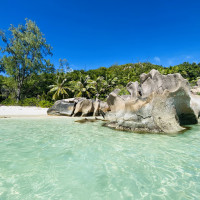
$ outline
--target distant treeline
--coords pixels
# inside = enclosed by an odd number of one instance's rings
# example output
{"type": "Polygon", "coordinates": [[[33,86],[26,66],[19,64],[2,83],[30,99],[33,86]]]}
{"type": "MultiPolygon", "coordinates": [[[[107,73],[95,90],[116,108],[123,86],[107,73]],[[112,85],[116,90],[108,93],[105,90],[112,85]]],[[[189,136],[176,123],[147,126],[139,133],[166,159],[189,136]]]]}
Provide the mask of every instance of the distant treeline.
{"type": "Polygon", "coordinates": [[[16,83],[13,77],[0,75],[0,80],[0,98],[1,104],[5,104],[9,105],[11,104],[28,105],[49,106],[55,100],[65,98],[78,97],[97,98],[104,100],[110,92],[116,88],[121,88],[121,94],[129,94],[125,88],[128,82],[133,81],[139,81],[140,74],[144,73],[148,73],[152,69],[156,69],[162,73],[162,74],[179,73],[190,82],[191,85],[195,85],[197,80],[200,76],[200,64],[192,63],[192,64],[185,62],[185,63],[171,67],[166,68],[161,66],[148,63],[138,63],[132,64],[132,63],[121,65],[113,65],[109,68],[103,67],[96,69],[87,71],[81,70],[72,70],[68,71],[63,68],[52,72],[45,72],[36,74],[32,74],[30,78],[24,82],[21,93],[20,101],[16,104],[16,89],[17,91],[16,83]]]}

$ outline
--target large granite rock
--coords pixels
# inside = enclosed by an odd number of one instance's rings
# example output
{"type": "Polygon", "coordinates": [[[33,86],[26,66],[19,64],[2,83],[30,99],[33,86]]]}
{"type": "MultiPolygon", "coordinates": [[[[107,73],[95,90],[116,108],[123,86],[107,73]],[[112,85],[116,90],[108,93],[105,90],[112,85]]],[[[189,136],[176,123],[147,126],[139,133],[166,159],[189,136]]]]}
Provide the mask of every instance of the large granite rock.
{"type": "Polygon", "coordinates": [[[68,99],[65,99],[56,101],[53,106],[48,109],[47,112],[48,115],[57,115],[76,116],[99,116],[100,114],[105,115],[105,111],[106,113],[108,108],[109,108],[106,102],[103,102],[99,100],[98,99],[94,100],[83,98],[72,98],[68,99]],[[103,110],[103,114],[102,112],[103,110]]]}
{"type": "Polygon", "coordinates": [[[84,99],[84,100],[77,103],[73,116],[86,116],[93,115],[94,109],[93,105],[93,101],[90,99],[84,99]]]}
{"type": "Polygon", "coordinates": [[[48,115],[61,115],[72,116],[74,112],[76,104],[79,102],[84,100],[86,98],[72,98],[68,99],[64,99],[56,101],[53,106],[48,109],[47,112],[48,115]]]}
{"type": "Polygon", "coordinates": [[[151,72],[147,74],[142,74],[140,77],[140,84],[136,83],[130,83],[127,85],[127,89],[130,93],[129,98],[124,98],[118,95],[116,91],[110,94],[107,100],[108,105],[111,111],[106,114],[106,119],[110,121],[106,125],[113,128],[123,130],[128,130],[140,132],[167,133],[175,133],[180,131],[184,129],[181,125],[193,124],[197,123],[197,115],[191,106],[191,100],[188,82],[179,74],[162,75],[156,70],[151,70],[151,72]]]}

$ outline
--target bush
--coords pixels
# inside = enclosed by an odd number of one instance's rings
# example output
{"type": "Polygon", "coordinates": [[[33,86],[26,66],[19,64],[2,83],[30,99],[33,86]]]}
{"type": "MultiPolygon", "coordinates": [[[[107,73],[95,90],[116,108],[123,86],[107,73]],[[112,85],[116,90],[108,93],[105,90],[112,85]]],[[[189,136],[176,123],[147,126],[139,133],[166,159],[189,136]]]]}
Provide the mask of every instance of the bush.
{"type": "Polygon", "coordinates": [[[119,88],[121,89],[118,95],[130,95],[130,94],[126,88],[119,88]]]}
{"type": "Polygon", "coordinates": [[[4,100],[0,103],[3,105],[10,106],[15,106],[19,105],[20,101],[18,104],[15,99],[8,98],[4,100]]]}
{"type": "Polygon", "coordinates": [[[39,102],[39,106],[43,108],[48,108],[52,106],[53,104],[53,103],[46,100],[42,100],[39,102]]]}
{"type": "Polygon", "coordinates": [[[45,100],[40,100],[34,97],[30,98],[27,98],[23,100],[18,102],[17,104],[16,99],[14,99],[8,98],[1,102],[2,105],[11,106],[36,106],[44,108],[48,108],[52,106],[53,104],[52,102],[45,100]]]}
{"type": "Polygon", "coordinates": [[[21,103],[22,106],[39,106],[39,100],[37,98],[33,97],[32,98],[28,98],[24,99],[21,103]]]}

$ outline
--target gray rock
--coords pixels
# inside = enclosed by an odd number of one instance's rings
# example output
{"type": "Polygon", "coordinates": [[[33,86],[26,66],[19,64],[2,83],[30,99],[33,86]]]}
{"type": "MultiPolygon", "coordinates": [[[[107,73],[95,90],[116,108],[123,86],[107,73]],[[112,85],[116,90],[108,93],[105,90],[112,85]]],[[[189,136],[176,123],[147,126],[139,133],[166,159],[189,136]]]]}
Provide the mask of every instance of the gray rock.
{"type": "Polygon", "coordinates": [[[99,114],[100,104],[100,100],[97,99],[91,103],[93,103],[94,110],[93,113],[93,116],[98,116],[99,114]]]}
{"type": "Polygon", "coordinates": [[[107,112],[108,108],[109,108],[106,102],[103,102],[99,100],[98,99],[94,100],[83,98],[79,97],[81,98],[73,98],[60,100],[56,101],[52,107],[47,110],[47,114],[50,115],[57,115],[76,116],[98,116],[100,115],[100,111],[107,112]]]}
{"type": "Polygon", "coordinates": [[[99,108],[99,113],[102,117],[103,115],[103,118],[105,118],[105,114],[109,111],[110,111],[110,109],[107,103],[107,102],[100,101],[99,108]]]}
{"type": "Polygon", "coordinates": [[[200,79],[198,79],[196,85],[191,88],[191,90],[190,90],[193,95],[199,95],[200,93],[200,79]]]}
{"type": "Polygon", "coordinates": [[[137,81],[135,82],[129,82],[126,87],[129,92],[131,96],[131,98],[136,99],[140,96],[139,91],[139,85],[137,81]]]}
{"type": "Polygon", "coordinates": [[[72,98],[68,99],[65,99],[56,101],[53,106],[48,109],[47,112],[48,115],[61,115],[72,116],[75,109],[76,104],[79,102],[84,100],[86,98],[72,98]]]}
{"type": "Polygon", "coordinates": [[[197,86],[200,87],[200,79],[198,79],[197,82],[197,86]]]}
{"type": "Polygon", "coordinates": [[[103,111],[105,113],[109,111],[110,109],[107,103],[108,102],[100,101],[100,106],[99,110],[103,111]]]}
{"type": "Polygon", "coordinates": [[[79,101],[76,105],[76,108],[75,108],[73,116],[86,116],[93,115],[94,110],[93,101],[90,99],[84,99],[83,101],[79,101]]]}
{"type": "Polygon", "coordinates": [[[143,74],[140,76],[141,84],[135,83],[129,83],[127,88],[130,93],[131,98],[127,99],[121,97],[116,94],[116,92],[111,92],[107,100],[108,105],[111,111],[106,114],[106,119],[110,121],[106,125],[116,129],[123,130],[129,130],[139,132],[166,133],[176,133],[184,129],[181,125],[193,124],[197,123],[197,116],[190,104],[191,99],[189,89],[189,85],[187,81],[180,74],[176,74],[162,75],[156,70],[152,70],[149,74],[143,74]]]}
{"type": "Polygon", "coordinates": [[[63,101],[64,100],[58,100],[60,101],[56,101],[54,105],[47,110],[47,114],[50,115],[64,115],[71,116],[73,114],[75,103],[71,103],[63,101]]]}
{"type": "Polygon", "coordinates": [[[191,94],[190,97],[191,97],[191,101],[190,102],[191,106],[195,113],[198,118],[200,117],[200,95],[195,95],[191,94]]]}

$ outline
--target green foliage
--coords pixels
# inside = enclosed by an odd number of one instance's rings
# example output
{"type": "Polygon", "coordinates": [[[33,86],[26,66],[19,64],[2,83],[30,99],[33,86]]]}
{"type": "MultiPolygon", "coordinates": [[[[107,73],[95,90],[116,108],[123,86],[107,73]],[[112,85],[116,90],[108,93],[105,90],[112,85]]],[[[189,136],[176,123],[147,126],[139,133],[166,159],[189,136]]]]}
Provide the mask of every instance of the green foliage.
{"type": "Polygon", "coordinates": [[[125,88],[121,88],[120,93],[119,91],[119,95],[129,95],[129,93],[127,89],[125,88]]]}
{"type": "Polygon", "coordinates": [[[39,99],[38,99],[34,97],[30,98],[27,98],[20,102],[20,105],[27,106],[38,106],[39,102],[39,99]]]}
{"type": "Polygon", "coordinates": [[[11,38],[7,38],[5,34],[1,31],[1,36],[2,40],[5,44],[5,48],[1,48],[1,52],[5,54],[1,60],[1,66],[3,66],[7,74],[12,77],[16,83],[16,96],[19,101],[21,95],[21,91],[24,85],[24,82],[32,76],[30,75],[37,74],[43,72],[51,72],[53,69],[53,65],[49,62],[51,61],[44,58],[48,55],[52,55],[51,51],[52,47],[46,43],[46,40],[38,27],[35,22],[30,20],[26,19],[26,23],[24,27],[24,25],[18,25],[18,27],[10,26],[9,30],[11,33],[11,38]]]}
{"type": "Polygon", "coordinates": [[[50,102],[52,98],[52,94],[48,93],[49,91],[49,85],[51,85],[55,84],[56,80],[56,78],[55,74],[51,73],[43,73],[39,75],[32,75],[29,80],[25,82],[22,92],[22,99],[24,98],[37,97],[44,100],[49,100],[50,102]]]}
{"type": "Polygon", "coordinates": [[[57,78],[56,83],[54,85],[50,85],[49,88],[51,88],[49,92],[52,93],[54,93],[52,98],[53,100],[57,100],[62,98],[63,100],[66,96],[66,98],[69,97],[69,92],[68,94],[67,90],[70,91],[70,88],[66,86],[67,79],[62,77],[60,74],[57,78]]]}
{"type": "MultiPolygon", "coordinates": [[[[0,72],[5,72],[4,66],[1,58],[0,59],[0,72]]],[[[0,49],[1,51],[1,46],[0,49]]],[[[1,34],[0,33],[0,35],[1,35],[1,34]]]]}
{"type": "Polygon", "coordinates": [[[96,90],[95,86],[96,82],[89,77],[89,75],[85,76],[81,75],[79,81],[71,81],[70,83],[72,90],[74,94],[74,96],[79,97],[93,98],[91,97],[94,96],[96,90]]]}
{"type": "Polygon", "coordinates": [[[2,105],[11,106],[35,106],[44,108],[48,108],[52,106],[53,104],[54,103],[46,100],[40,100],[34,97],[30,98],[27,98],[18,102],[17,103],[15,99],[8,98],[2,101],[1,103],[2,105]]]}
{"type": "Polygon", "coordinates": [[[44,108],[48,108],[52,106],[53,106],[54,103],[46,100],[41,100],[40,102],[39,100],[38,106],[44,108]]]}
{"type": "Polygon", "coordinates": [[[16,106],[20,104],[20,102],[17,103],[15,99],[9,98],[7,98],[1,102],[2,105],[11,106],[16,106]]]}
{"type": "MultiPolygon", "coordinates": [[[[158,65],[154,65],[150,63],[134,63],[136,64],[114,65],[109,68],[100,67],[99,69],[86,71],[80,70],[76,70],[65,73],[64,72],[50,73],[45,72],[40,74],[32,74],[28,80],[24,84],[24,86],[21,92],[23,97],[21,103],[25,99],[33,98],[47,101],[51,103],[52,99],[56,100],[64,98],[80,97],[93,98],[98,98],[104,101],[108,95],[116,88],[121,89],[120,95],[126,95],[129,93],[125,88],[128,82],[140,81],[140,73],[148,73],[150,70],[155,69],[159,70],[163,74],[176,73],[180,73],[183,77],[188,79],[191,85],[195,85],[197,80],[200,75],[200,64],[194,64],[184,63],[179,65],[167,68],[158,65]]],[[[16,83],[13,77],[0,76],[0,81],[1,91],[0,95],[1,100],[7,99],[13,99],[16,94],[16,83]]],[[[27,100],[25,102],[20,104],[27,105],[38,105],[35,101],[27,100]]],[[[14,104],[14,101],[8,100],[7,104],[14,104]]]]}

